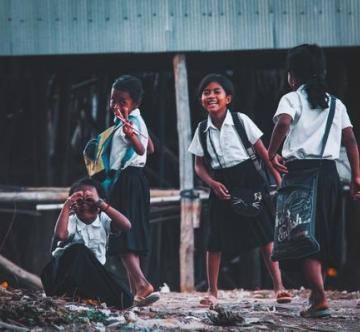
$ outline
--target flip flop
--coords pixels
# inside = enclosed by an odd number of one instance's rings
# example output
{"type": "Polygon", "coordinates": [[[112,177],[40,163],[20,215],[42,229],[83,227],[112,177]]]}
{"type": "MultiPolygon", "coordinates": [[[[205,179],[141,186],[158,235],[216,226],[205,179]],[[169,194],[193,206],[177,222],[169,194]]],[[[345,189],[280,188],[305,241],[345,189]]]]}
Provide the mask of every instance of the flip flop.
{"type": "Polygon", "coordinates": [[[310,306],[309,308],[300,312],[300,316],[304,318],[321,318],[330,317],[331,315],[330,309],[328,307],[318,308],[313,307],[315,306],[310,306]]]}
{"type": "Polygon", "coordinates": [[[200,305],[210,307],[208,306],[213,306],[217,304],[217,298],[215,296],[211,295],[208,295],[204,297],[200,300],[200,305]]]}
{"type": "Polygon", "coordinates": [[[289,303],[292,301],[292,297],[290,293],[284,290],[277,293],[276,298],[276,302],[280,304],[289,303]]]}
{"type": "Polygon", "coordinates": [[[145,297],[139,296],[135,296],[133,302],[134,302],[134,306],[141,307],[148,306],[152,304],[160,299],[160,293],[158,292],[154,292],[145,297]]]}

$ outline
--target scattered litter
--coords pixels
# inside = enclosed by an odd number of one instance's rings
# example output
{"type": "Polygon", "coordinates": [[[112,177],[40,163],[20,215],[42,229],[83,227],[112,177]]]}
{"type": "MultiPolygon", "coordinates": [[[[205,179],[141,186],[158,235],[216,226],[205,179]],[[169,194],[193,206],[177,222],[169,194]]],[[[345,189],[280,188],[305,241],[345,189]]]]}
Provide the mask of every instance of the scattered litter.
{"type": "Polygon", "coordinates": [[[165,283],[163,283],[163,286],[160,286],[160,293],[170,293],[170,289],[168,285],[165,283]]]}

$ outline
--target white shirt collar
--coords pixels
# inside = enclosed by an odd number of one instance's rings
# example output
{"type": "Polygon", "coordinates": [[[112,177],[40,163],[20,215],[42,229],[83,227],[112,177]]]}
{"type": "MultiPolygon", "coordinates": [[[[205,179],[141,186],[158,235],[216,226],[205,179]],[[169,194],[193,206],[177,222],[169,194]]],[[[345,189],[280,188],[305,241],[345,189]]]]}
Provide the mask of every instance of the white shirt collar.
{"type": "Polygon", "coordinates": [[[90,224],[87,224],[82,221],[81,220],[76,214],[76,223],[77,229],[81,231],[82,230],[87,226],[95,227],[96,228],[101,227],[101,224],[100,219],[98,214],[95,220],[95,221],[90,224]]]}
{"type": "Polygon", "coordinates": [[[139,108],[137,108],[135,109],[129,113],[129,117],[130,115],[135,116],[139,116],[140,115],[140,111],[139,108]]]}
{"type": "MultiPolygon", "coordinates": [[[[224,120],[222,126],[227,125],[234,125],[233,119],[231,115],[229,110],[228,109],[224,120]]],[[[207,126],[205,130],[206,132],[210,127],[214,129],[218,129],[212,122],[210,115],[208,115],[207,124],[207,126]]]]}

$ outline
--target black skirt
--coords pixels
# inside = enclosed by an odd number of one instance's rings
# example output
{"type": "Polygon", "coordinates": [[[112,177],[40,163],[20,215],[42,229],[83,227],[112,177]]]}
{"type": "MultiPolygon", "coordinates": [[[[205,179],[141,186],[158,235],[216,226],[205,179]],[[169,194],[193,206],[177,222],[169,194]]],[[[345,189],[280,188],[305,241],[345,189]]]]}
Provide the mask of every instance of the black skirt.
{"type": "Polygon", "coordinates": [[[71,298],[81,298],[98,300],[105,303],[109,306],[123,309],[131,306],[133,301],[132,296],[125,285],[115,278],[98,260],[93,252],[83,244],[77,243],[70,246],[66,249],[58,256],[53,258],[45,267],[41,275],[41,279],[47,296],[67,296],[71,298]]]}
{"type": "MultiPolygon", "coordinates": [[[[320,250],[317,254],[307,257],[316,259],[322,262],[324,266],[340,267],[341,263],[343,238],[345,230],[344,224],[341,220],[341,184],[334,160],[322,160],[320,165],[320,160],[296,160],[286,164],[290,175],[291,171],[310,169],[316,167],[320,167],[318,182],[315,225],[315,237],[320,246],[320,250]]],[[[281,268],[289,270],[298,270],[301,264],[302,259],[295,259],[280,262],[281,268]]]]}
{"type": "MultiPolygon", "coordinates": [[[[220,252],[234,254],[251,249],[264,246],[273,241],[274,233],[274,218],[271,212],[271,207],[266,204],[259,216],[255,217],[247,217],[236,214],[232,209],[230,201],[226,200],[220,200],[211,190],[209,201],[209,224],[210,226],[207,250],[211,252],[220,252]]],[[[229,191],[235,186],[240,186],[244,188],[252,188],[261,184],[263,180],[255,168],[252,161],[249,159],[233,167],[213,171],[216,180],[226,185],[229,191]]]]}
{"type": "Polygon", "coordinates": [[[122,171],[118,180],[114,185],[110,199],[110,204],[126,216],[129,220],[131,224],[131,229],[127,232],[123,232],[119,235],[111,235],[109,241],[109,254],[114,255],[132,252],[142,256],[147,254],[149,246],[150,234],[149,223],[150,201],[150,189],[142,168],[138,167],[129,167],[122,171]]]}

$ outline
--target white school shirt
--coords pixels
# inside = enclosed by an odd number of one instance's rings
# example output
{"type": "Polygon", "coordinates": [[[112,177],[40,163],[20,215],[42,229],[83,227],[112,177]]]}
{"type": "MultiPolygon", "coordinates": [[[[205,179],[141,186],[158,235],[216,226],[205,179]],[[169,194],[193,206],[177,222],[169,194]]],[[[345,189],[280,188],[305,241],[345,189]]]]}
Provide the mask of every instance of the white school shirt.
{"type": "Polygon", "coordinates": [[[75,235],[74,236],[71,242],[63,248],[58,247],[51,253],[55,257],[58,255],[73,243],[82,243],[92,251],[101,264],[105,264],[106,260],[106,247],[109,235],[111,231],[111,219],[103,212],[97,216],[94,222],[90,224],[86,224],[79,219],[76,214],[69,215],[68,228],[68,237],[75,235]]]}
{"type": "MultiPolygon", "coordinates": [[[[320,159],[322,140],[325,130],[329,109],[311,109],[307,98],[307,94],[302,84],[298,89],[283,96],[280,101],[276,112],[273,119],[275,124],[280,114],[286,114],[290,115],[293,121],[290,125],[289,131],[284,143],[282,151],[282,156],[288,161],[296,159],[320,159]]],[[[342,130],[348,127],[352,127],[346,108],[340,100],[336,98],[336,105],[334,119],[329,134],[322,159],[334,160],[339,158],[340,148],[341,144],[342,130]]],[[[329,99],[329,107],[330,105],[330,95],[328,95],[329,99]]]]}
{"type": "MultiPolygon", "coordinates": [[[[211,167],[214,169],[226,168],[234,166],[250,158],[236,130],[230,111],[228,110],[223,123],[220,129],[216,128],[212,122],[210,116],[208,116],[206,129],[207,147],[211,160],[211,167]],[[210,137],[222,165],[220,165],[215,154],[209,138],[210,137]]],[[[263,134],[259,128],[255,124],[248,116],[242,113],[237,113],[240,117],[243,123],[249,141],[253,146],[263,134]]],[[[196,130],[192,141],[188,149],[188,151],[197,156],[202,157],[205,155],[199,138],[199,125],[196,130]]]]}
{"type": "MultiPolygon", "coordinates": [[[[138,167],[144,167],[146,163],[147,157],[148,131],[145,123],[140,113],[140,109],[134,109],[129,115],[136,117],[140,126],[140,128],[134,121],[133,126],[143,135],[137,135],[145,149],[145,153],[142,155],[138,155],[135,151],[132,156],[120,169],[124,169],[129,166],[138,167]]],[[[129,140],[124,133],[121,125],[115,132],[112,141],[112,145],[110,155],[110,168],[114,170],[118,170],[121,166],[121,162],[124,157],[126,153],[128,148],[132,145],[129,140]]]]}

